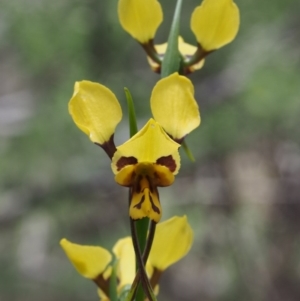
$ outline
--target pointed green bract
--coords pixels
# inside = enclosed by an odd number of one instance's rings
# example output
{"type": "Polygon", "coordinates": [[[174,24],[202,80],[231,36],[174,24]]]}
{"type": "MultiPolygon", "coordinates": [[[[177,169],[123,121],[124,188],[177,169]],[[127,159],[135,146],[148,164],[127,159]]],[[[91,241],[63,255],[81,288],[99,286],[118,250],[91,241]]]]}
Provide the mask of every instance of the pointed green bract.
{"type": "Polygon", "coordinates": [[[186,154],[190,161],[195,162],[195,159],[187,144],[185,140],[183,140],[182,144],[181,144],[186,154]]]}
{"type": "Polygon", "coordinates": [[[109,297],[110,301],[118,301],[118,295],[117,288],[118,284],[117,273],[117,267],[118,263],[116,259],[114,257],[112,264],[112,269],[109,281],[109,297]]]}
{"type": "Polygon", "coordinates": [[[180,70],[181,60],[180,51],[179,53],[178,44],[179,31],[180,17],[182,2],[182,0],[177,0],[175,11],[171,28],[169,35],[168,41],[167,48],[162,64],[161,77],[163,78],[171,74],[180,70]]]}
{"type": "Polygon", "coordinates": [[[128,88],[124,88],[125,93],[127,102],[128,110],[129,123],[130,133],[130,137],[131,137],[136,134],[138,130],[137,125],[135,110],[133,100],[130,92],[128,88]]]}

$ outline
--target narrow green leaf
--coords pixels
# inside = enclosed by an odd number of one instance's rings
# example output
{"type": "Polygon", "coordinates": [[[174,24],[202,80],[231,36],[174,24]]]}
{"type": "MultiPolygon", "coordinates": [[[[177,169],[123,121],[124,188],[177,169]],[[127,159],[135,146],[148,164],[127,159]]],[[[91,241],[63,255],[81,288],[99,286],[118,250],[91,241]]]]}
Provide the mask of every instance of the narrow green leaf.
{"type": "Polygon", "coordinates": [[[181,66],[181,56],[178,47],[179,26],[180,20],[180,16],[182,4],[182,0],[177,0],[176,6],[169,35],[168,40],[168,44],[167,48],[162,64],[161,77],[163,78],[171,74],[180,70],[181,66]]]}
{"type": "Polygon", "coordinates": [[[131,286],[130,285],[126,285],[121,291],[120,293],[119,300],[120,301],[128,301],[132,300],[133,296],[134,290],[131,290],[131,286]]]}
{"type": "Polygon", "coordinates": [[[188,147],[185,140],[183,140],[182,144],[181,144],[187,155],[190,160],[190,161],[195,162],[195,159],[192,153],[188,147]]]}
{"type": "Polygon", "coordinates": [[[130,137],[131,137],[137,133],[138,131],[136,117],[133,100],[130,92],[128,88],[125,87],[124,89],[126,97],[128,109],[129,124],[130,132],[130,137]]]}
{"type": "Polygon", "coordinates": [[[109,287],[109,296],[111,301],[118,301],[117,284],[117,261],[115,257],[113,260],[112,267],[112,271],[110,276],[109,287]]]}

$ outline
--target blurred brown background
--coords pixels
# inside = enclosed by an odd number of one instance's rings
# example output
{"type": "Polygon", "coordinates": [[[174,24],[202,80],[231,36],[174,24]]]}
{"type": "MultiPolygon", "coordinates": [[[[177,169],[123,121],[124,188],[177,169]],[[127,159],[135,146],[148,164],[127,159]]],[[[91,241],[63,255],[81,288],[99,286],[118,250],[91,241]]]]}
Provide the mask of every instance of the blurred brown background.
{"type": "MultiPolygon", "coordinates": [[[[82,244],[98,244],[110,249],[118,238],[129,234],[127,215],[127,190],[114,183],[109,161],[104,152],[89,141],[87,137],[75,127],[66,109],[76,80],[87,79],[100,82],[114,91],[121,103],[124,114],[123,122],[117,127],[116,140],[118,145],[128,139],[127,114],[123,87],[129,87],[134,98],[140,126],[150,117],[149,99],[151,91],[159,76],[150,72],[143,50],[120,26],[117,17],[117,1],[93,0],[36,1],[32,0],[1,0],[0,5],[0,266],[0,301],[98,300],[94,284],[80,277],[69,263],[57,242],[63,237],[82,244]]],[[[174,186],[160,190],[165,219],[175,215],[187,214],[195,233],[195,243],[189,255],[166,272],[162,279],[159,299],[167,301],[224,301],[228,300],[257,301],[300,301],[300,128],[299,124],[300,108],[300,5],[298,0],[279,1],[236,0],[241,12],[241,28],[234,42],[209,56],[203,69],[190,77],[195,85],[196,98],[201,108],[202,124],[186,140],[196,159],[196,163],[191,163],[182,151],[182,167],[174,186]]],[[[190,15],[200,1],[190,0],[183,3],[181,33],[187,42],[196,43],[189,27],[190,15]]],[[[165,19],[157,34],[156,43],[165,42],[175,5],[174,1],[161,0],[165,19]]]]}

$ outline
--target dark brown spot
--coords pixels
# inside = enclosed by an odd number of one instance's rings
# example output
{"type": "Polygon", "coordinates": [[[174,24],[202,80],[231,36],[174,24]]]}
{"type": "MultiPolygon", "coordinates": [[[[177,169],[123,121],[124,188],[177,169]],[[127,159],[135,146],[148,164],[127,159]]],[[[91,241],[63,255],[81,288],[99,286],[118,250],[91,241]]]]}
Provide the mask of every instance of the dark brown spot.
{"type": "Polygon", "coordinates": [[[159,209],[154,203],[151,195],[149,193],[149,197],[152,207],[153,211],[159,214],[160,214],[160,210],[159,209]]]}
{"type": "Polygon", "coordinates": [[[161,271],[154,267],[152,275],[150,279],[151,286],[154,287],[157,285],[162,274],[162,271],[161,271]]]}
{"type": "Polygon", "coordinates": [[[144,202],[145,198],[145,196],[143,195],[140,202],[133,207],[136,208],[140,210],[143,202],[144,202]]]}
{"type": "Polygon", "coordinates": [[[122,157],[118,160],[116,164],[117,168],[117,171],[119,171],[123,168],[128,165],[133,165],[137,163],[138,162],[136,158],[132,156],[128,157],[122,157]]]}
{"type": "Polygon", "coordinates": [[[143,177],[142,175],[138,175],[138,177],[136,181],[136,185],[135,190],[138,194],[139,193],[141,192],[141,183],[140,183],[143,177]]]}
{"type": "Polygon", "coordinates": [[[106,295],[107,296],[109,296],[109,279],[104,279],[103,274],[103,273],[99,275],[94,279],[93,280],[96,284],[106,295]]]}
{"type": "Polygon", "coordinates": [[[146,175],[146,179],[147,179],[149,185],[149,189],[151,192],[152,194],[154,190],[153,184],[153,182],[150,177],[150,176],[146,175]]]}
{"type": "Polygon", "coordinates": [[[165,156],[160,158],[155,162],[158,164],[166,167],[172,172],[174,172],[176,169],[176,163],[175,161],[171,155],[167,156],[165,156]]]}

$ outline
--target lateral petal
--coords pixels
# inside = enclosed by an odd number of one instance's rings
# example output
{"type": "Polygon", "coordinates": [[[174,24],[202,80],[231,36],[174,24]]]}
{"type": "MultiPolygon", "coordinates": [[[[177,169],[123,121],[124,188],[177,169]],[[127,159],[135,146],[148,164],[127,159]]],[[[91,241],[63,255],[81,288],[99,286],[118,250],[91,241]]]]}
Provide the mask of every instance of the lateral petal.
{"type": "Polygon", "coordinates": [[[191,247],[193,242],[193,232],[187,220],[187,216],[180,217],[176,216],[168,220],[157,225],[156,232],[153,243],[151,251],[150,250],[149,261],[152,266],[160,271],[163,271],[171,265],[178,261],[187,254],[191,247]]]}
{"type": "Polygon", "coordinates": [[[124,30],[128,32],[132,37],[138,41],[143,44],[154,38],[156,32],[163,19],[163,15],[160,3],[156,0],[120,0],[118,4],[118,10],[119,20],[124,30]]]}
{"type": "Polygon", "coordinates": [[[201,5],[196,8],[192,14],[191,21],[191,28],[198,42],[205,51],[211,51],[219,48],[231,42],[235,37],[238,31],[240,19],[238,6],[231,0],[204,0],[201,5]]]}
{"type": "Polygon", "coordinates": [[[101,247],[80,245],[72,243],[66,239],[61,239],[60,244],[67,256],[78,272],[80,274],[84,277],[90,279],[94,279],[103,273],[108,265],[112,259],[112,256],[109,251],[101,247]]]}
{"type": "Polygon", "coordinates": [[[122,117],[122,113],[120,105],[115,95],[106,87],[100,84],[88,81],[75,82],[74,93],[69,103],[69,111],[76,125],[86,134],[87,134],[92,142],[102,145],[109,141],[113,134],[117,125],[120,121],[122,117]]]}

